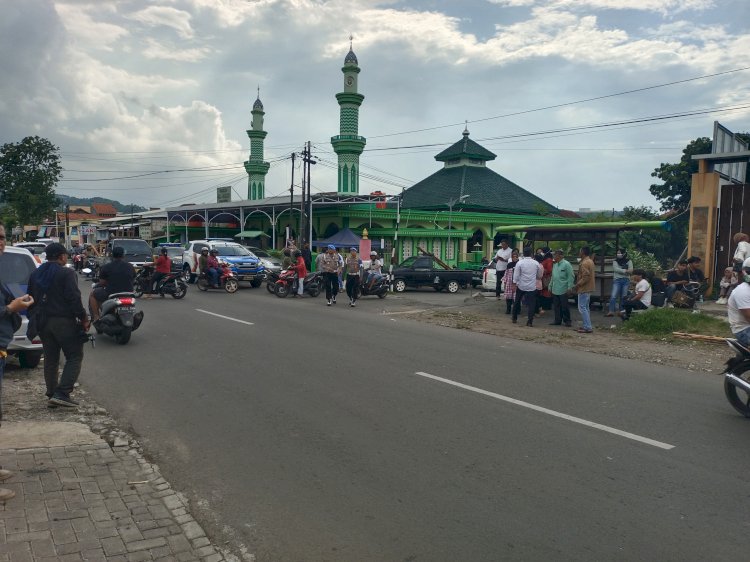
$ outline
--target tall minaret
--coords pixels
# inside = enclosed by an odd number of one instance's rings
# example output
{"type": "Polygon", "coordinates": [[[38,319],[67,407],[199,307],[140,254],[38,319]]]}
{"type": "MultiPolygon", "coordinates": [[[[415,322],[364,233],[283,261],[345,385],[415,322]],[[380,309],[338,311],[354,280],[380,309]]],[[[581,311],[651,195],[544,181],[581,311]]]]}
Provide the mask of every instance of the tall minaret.
{"type": "Polygon", "coordinates": [[[258,96],[253,106],[252,113],[252,121],[251,130],[246,130],[247,134],[250,139],[250,155],[248,161],[244,161],[244,166],[248,175],[248,199],[253,200],[263,199],[265,196],[265,177],[270,167],[269,163],[264,161],[264,140],[267,134],[263,129],[264,116],[263,105],[259,98],[259,87],[258,90],[258,96]]]}
{"type": "Polygon", "coordinates": [[[357,81],[360,70],[356,56],[353,51],[350,38],[350,50],[345,59],[344,65],[341,69],[344,75],[344,91],[335,95],[340,107],[340,134],[331,138],[331,142],[334,150],[338,156],[338,194],[344,194],[359,193],[359,157],[363,150],[367,140],[358,134],[358,119],[359,107],[364,99],[362,94],[357,93],[357,81]]]}

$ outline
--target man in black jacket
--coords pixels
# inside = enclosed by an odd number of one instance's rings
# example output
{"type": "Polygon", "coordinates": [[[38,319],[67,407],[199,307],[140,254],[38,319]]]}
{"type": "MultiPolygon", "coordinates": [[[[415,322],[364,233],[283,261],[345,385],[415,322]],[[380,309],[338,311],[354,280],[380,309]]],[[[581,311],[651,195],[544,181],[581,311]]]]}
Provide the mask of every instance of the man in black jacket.
{"type": "Polygon", "coordinates": [[[76,407],[78,403],[71,399],[70,395],[79,376],[83,359],[84,333],[88,331],[90,324],[88,316],[83,306],[75,272],[67,266],[67,250],[61,244],[53,243],[46,247],[47,261],[32,274],[29,285],[29,291],[35,300],[34,308],[39,307],[45,320],[39,330],[44,352],[44,373],[47,389],[46,393],[50,406],[76,407]],[[65,364],[61,376],[58,382],[58,370],[61,350],[65,357],[65,364]]]}
{"type": "Polygon", "coordinates": [[[112,260],[101,268],[100,273],[99,286],[90,293],[89,300],[89,305],[92,315],[92,322],[97,322],[100,316],[101,304],[112,294],[122,292],[133,292],[133,283],[136,273],[134,267],[128,262],[124,260],[124,248],[120,246],[115,246],[112,251],[112,260]]]}

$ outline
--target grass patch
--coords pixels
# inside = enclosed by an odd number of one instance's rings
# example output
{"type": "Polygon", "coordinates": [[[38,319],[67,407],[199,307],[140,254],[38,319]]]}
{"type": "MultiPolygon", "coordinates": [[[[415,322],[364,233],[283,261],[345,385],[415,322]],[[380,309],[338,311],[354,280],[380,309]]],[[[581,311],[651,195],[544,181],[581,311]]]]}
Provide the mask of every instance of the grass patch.
{"type": "Polygon", "coordinates": [[[633,314],[630,320],[622,323],[621,331],[656,337],[670,337],[673,332],[682,332],[723,337],[733,337],[728,325],[724,320],[705,314],[694,314],[688,310],[668,308],[658,308],[641,313],[633,314]]]}

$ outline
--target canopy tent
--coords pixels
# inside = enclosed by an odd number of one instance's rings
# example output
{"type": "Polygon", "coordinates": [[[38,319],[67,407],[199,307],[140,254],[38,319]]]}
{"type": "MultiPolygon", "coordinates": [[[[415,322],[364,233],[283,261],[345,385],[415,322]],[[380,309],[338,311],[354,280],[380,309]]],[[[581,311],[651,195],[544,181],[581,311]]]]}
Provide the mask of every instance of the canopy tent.
{"type": "Polygon", "coordinates": [[[249,230],[245,231],[242,231],[234,235],[235,238],[250,238],[265,237],[270,238],[270,236],[264,232],[259,230],[249,230]]]}
{"type": "MultiPolygon", "coordinates": [[[[333,245],[337,248],[345,248],[354,247],[359,248],[361,237],[348,228],[341,230],[332,236],[326,239],[313,241],[313,247],[325,247],[329,245],[333,245]]],[[[371,246],[374,248],[379,248],[379,241],[373,239],[371,246]]]]}

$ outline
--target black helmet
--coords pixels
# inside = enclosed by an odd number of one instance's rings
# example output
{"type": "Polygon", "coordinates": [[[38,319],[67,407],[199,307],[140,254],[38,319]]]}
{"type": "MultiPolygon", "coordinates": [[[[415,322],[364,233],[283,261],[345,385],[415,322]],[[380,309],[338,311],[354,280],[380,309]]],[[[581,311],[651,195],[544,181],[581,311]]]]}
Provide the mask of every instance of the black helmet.
{"type": "Polygon", "coordinates": [[[217,254],[219,253],[217,249],[215,248],[214,248],[210,250],[210,254],[217,254]]]}
{"type": "Polygon", "coordinates": [[[160,251],[162,255],[163,254],[168,254],[168,251],[166,247],[162,247],[160,251]]]}
{"type": "Polygon", "coordinates": [[[301,256],[302,254],[300,250],[295,250],[293,254],[294,257],[296,258],[301,256]]]}

